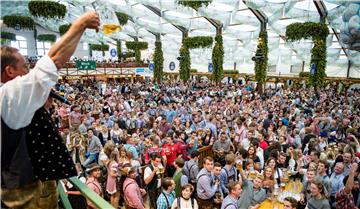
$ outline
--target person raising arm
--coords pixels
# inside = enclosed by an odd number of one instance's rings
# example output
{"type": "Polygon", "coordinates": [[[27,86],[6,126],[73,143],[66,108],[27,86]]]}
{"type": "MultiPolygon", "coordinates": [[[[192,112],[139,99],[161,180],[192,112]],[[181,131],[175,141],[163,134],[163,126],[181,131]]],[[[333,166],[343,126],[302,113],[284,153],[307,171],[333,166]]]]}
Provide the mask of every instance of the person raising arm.
{"type": "Polygon", "coordinates": [[[39,60],[33,70],[29,72],[27,65],[23,56],[19,53],[17,49],[7,46],[1,46],[0,54],[1,56],[1,83],[3,84],[0,89],[0,100],[1,115],[2,119],[9,128],[16,130],[27,126],[31,121],[36,110],[43,106],[52,88],[58,80],[58,73],[56,69],[61,69],[62,65],[66,63],[72,55],[75,50],[80,39],[86,28],[98,29],[100,23],[98,15],[94,12],[88,12],[74,22],[67,33],[57,42],[51,48],[48,54],[39,60]]]}

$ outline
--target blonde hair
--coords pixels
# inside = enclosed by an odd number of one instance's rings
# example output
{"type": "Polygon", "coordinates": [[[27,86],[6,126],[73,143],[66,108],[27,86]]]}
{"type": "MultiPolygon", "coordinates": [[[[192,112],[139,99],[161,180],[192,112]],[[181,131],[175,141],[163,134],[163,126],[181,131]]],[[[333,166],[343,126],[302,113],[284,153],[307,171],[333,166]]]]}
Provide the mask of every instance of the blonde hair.
{"type": "Polygon", "coordinates": [[[271,169],[272,175],[271,173],[270,179],[273,180],[274,180],[274,171],[270,166],[266,166],[264,169],[263,176],[265,180],[266,178],[266,171],[267,169],[271,169]]]}

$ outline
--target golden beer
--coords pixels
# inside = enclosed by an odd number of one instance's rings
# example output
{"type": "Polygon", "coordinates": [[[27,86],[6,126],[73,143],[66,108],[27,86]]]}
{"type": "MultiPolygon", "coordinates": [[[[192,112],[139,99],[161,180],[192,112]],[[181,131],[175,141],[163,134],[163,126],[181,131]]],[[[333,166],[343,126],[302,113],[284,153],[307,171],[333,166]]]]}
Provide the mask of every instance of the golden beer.
{"type": "Polygon", "coordinates": [[[163,174],[165,172],[165,168],[164,167],[160,167],[159,170],[160,174],[163,174]]]}
{"type": "Polygon", "coordinates": [[[116,32],[120,31],[120,26],[115,24],[104,24],[103,27],[103,31],[104,35],[107,35],[112,34],[116,32]]]}
{"type": "Polygon", "coordinates": [[[283,179],[283,183],[288,183],[289,181],[289,177],[286,175],[284,175],[283,179]]]}
{"type": "Polygon", "coordinates": [[[237,163],[236,165],[236,169],[240,171],[241,169],[242,171],[242,164],[241,163],[237,163]]]}
{"type": "Polygon", "coordinates": [[[256,171],[252,170],[251,172],[250,170],[249,176],[252,180],[256,178],[256,171]]]}
{"type": "Polygon", "coordinates": [[[282,191],[286,190],[285,189],[285,183],[281,183],[280,186],[282,191]]]}

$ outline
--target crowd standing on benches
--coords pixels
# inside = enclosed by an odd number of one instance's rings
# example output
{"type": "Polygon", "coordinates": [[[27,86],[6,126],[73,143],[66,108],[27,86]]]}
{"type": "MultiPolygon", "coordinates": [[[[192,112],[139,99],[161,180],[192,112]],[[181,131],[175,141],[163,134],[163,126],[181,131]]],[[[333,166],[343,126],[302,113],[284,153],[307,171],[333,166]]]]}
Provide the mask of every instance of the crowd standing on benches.
{"type": "Polygon", "coordinates": [[[285,208],[327,209],[332,208],[359,208],[360,201],[359,188],[359,168],[360,147],[359,143],[360,125],[360,92],[356,89],[341,91],[333,86],[322,89],[275,89],[267,88],[260,96],[251,85],[227,84],[219,87],[207,82],[194,82],[186,83],[166,82],[162,84],[140,83],[128,84],[116,82],[74,81],[72,82],[60,82],[56,87],[58,92],[70,101],[71,105],[56,103],[52,110],[52,117],[61,131],[65,142],[78,168],[80,178],[82,167],[88,179],[84,182],[97,193],[109,201],[116,208],[124,204],[128,208],[144,208],[144,200],[148,198],[149,205],[154,209],[185,208],[257,209],[266,200],[279,190],[284,180],[301,181],[302,187],[301,197],[297,200],[290,197],[284,200],[285,208]],[[210,146],[214,157],[201,156],[199,148],[210,146]]]}

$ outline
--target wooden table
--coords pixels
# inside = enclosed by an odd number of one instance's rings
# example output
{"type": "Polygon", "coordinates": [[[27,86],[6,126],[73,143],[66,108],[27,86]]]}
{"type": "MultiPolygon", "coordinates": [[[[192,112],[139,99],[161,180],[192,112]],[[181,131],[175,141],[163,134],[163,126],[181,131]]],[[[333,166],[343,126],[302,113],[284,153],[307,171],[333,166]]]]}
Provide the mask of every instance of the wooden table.
{"type": "MultiPolygon", "coordinates": [[[[284,209],[284,204],[278,201],[275,202],[273,207],[272,202],[270,199],[266,199],[263,203],[261,203],[260,207],[257,209],[284,209]]],[[[286,191],[291,192],[297,194],[298,194],[301,192],[302,184],[300,181],[290,181],[285,187],[285,192],[286,191]]],[[[284,192],[284,191],[280,191],[281,193],[284,192]]],[[[290,194],[289,196],[291,196],[290,194]]]]}
{"type": "Polygon", "coordinates": [[[266,199],[260,206],[258,209],[276,209],[277,206],[277,209],[284,209],[284,205],[281,203],[277,201],[278,202],[274,203],[274,206],[273,206],[271,201],[268,199],[266,199]]]}

